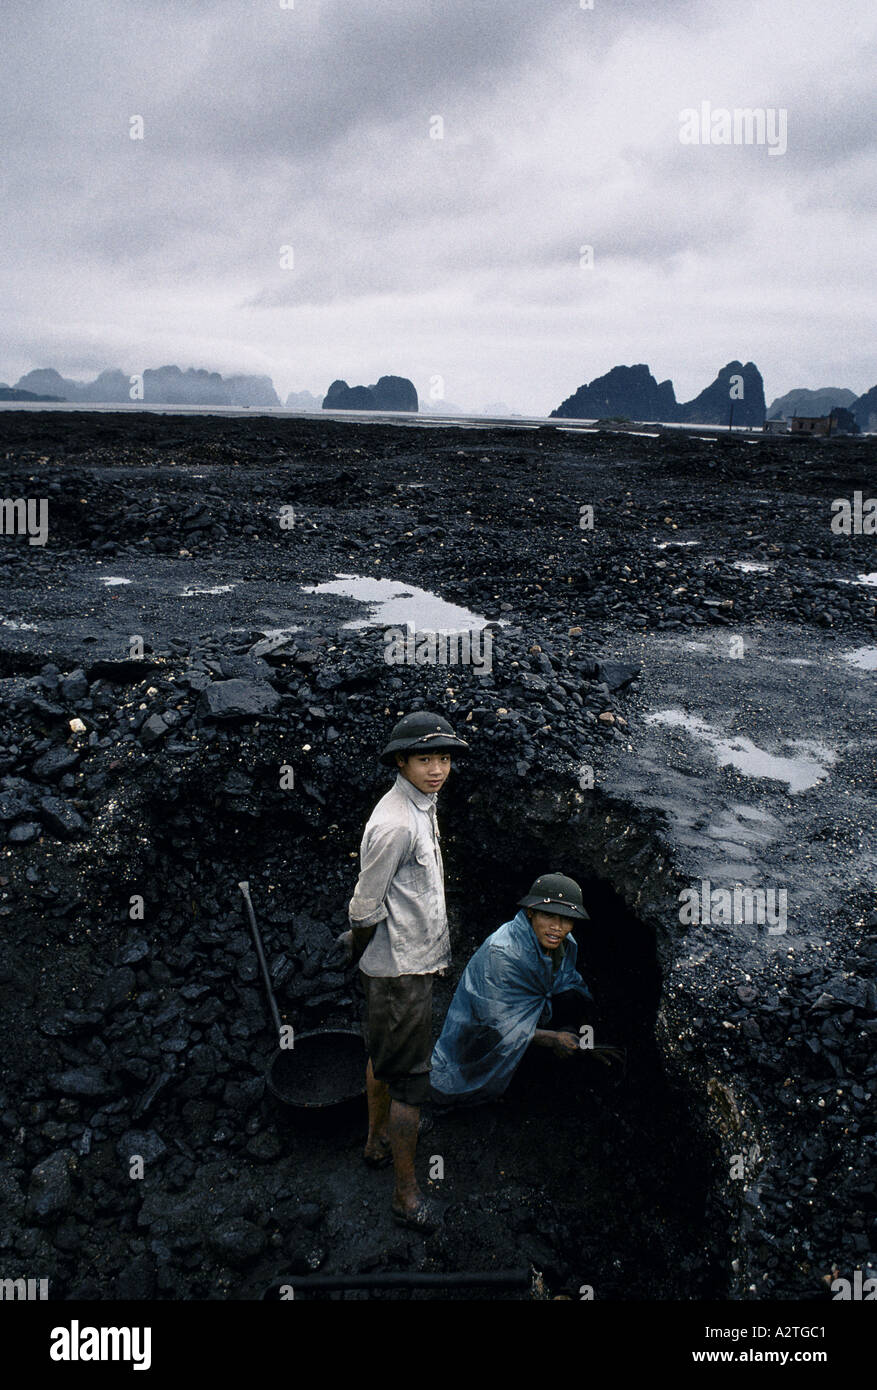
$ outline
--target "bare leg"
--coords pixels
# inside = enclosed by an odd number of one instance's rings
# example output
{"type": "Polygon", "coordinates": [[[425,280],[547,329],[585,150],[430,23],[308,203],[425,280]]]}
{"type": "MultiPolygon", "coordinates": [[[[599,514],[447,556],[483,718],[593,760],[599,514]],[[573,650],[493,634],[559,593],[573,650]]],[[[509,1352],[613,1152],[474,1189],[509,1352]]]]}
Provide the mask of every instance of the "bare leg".
{"type": "Polygon", "coordinates": [[[392,1201],[392,1208],[401,1214],[415,1211],[423,1200],[416,1178],[415,1161],[421,1107],[408,1105],[393,1099],[390,1106],[389,1134],[393,1157],[396,1183],[392,1201]]]}
{"type": "Polygon", "coordinates": [[[371,1058],[369,1058],[366,1073],[366,1081],[369,1127],[364,1153],[370,1158],[381,1158],[387,1153],[389,1144],[388,1125],[390,1110],[390,1098],[387,1084],[377,1080],[374,1076],[371,1058]]]}

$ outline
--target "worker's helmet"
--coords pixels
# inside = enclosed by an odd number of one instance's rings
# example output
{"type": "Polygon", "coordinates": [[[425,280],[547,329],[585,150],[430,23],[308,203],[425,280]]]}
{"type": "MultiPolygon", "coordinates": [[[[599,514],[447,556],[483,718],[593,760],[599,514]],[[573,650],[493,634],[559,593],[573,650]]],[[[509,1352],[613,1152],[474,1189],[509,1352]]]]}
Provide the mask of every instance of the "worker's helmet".
{"type": "Polygon", "coordinates": [[[451,725],[443,717],[427,711],[417,710],[405,716],[394,726],[389,741],[380,756],[381,761],[389,767],[395,766],[395,754],[443,752],[468,753],[469,745],[455,735],[451,725]]]}
{"type": "Polygon", "coordinates": [[[539,909],[550,914],[572,917],[578,920],[590,920],[589,915],[584,908],[581,889],[575,881],[565,875],[554,873],[539,876],[532,885],[528,894],[519,901],[518,906],[539,909]]]}

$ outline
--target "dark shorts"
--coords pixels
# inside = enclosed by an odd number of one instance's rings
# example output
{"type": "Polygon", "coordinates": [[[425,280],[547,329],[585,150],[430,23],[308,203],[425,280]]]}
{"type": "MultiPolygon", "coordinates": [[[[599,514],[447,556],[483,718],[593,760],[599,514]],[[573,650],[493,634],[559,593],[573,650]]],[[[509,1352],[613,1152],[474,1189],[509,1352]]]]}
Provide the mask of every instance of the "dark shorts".
{"type": "Polygon", "coordinates": [[[429,1076],[432,1047],[432,974],[391,977],[370,977],[360,970],[359,975],[365,997],[364,1037],[376,1079],[387,1083],[392,1099],[417,1107],[429,1100],[429,1076]]]}

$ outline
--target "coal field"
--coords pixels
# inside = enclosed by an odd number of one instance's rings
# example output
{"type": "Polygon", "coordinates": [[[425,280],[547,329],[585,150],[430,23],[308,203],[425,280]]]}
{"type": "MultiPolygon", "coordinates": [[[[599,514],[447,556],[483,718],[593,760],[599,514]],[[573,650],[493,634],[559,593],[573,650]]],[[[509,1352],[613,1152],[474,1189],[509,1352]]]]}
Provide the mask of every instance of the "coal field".
{"type": "MultiPolygon", "coordinates": [[[[52,1298],[258,1299],[286,1275],[537,1269],[547,1296],[607,1300],[830,1299],[833,1279],[877,1272],[875,1153],[877,750],[874,721],[877,539],[831,530],[832,500],[875,491],[874,442],[658,431],[427,427],[315,420],[2,411],[3,497],[48,499],[48,541],[0,536],[0,834],[0,997],[6,1040],[0,1076],[0,1243],[5,1273],[50,1281],[52,1298]],[[364,1099],[323,1108],[282,1106],[265,1083],[275,1043],[238,882],[248,880],[281,1016],[296,1031],[359,1028],[359,983],[331,954],[356,880],[361,828],[390,779],[376,757],[397,717],[420,706],[440,711],[469,742],[438,805],[455,962],[435,991],[436,1033],[468,957],[542,871],[561,870],[581,882],[591,921],[576,928],[580,966],[597,1000],[596,1042],[625,1049],[626,1066],[528,1055],[502,1103],[437,1115],[417,1154],[421,1182],[445,1213],[440,1231],[426,1239],[390,1223],[391,1173],[363,1165],[364,1099]],[[387,620],[354,595],[376,578],[460,606],[490,639],[487,665],[385,660],[387,620]],[[743,886],[783,896],[784,919],[681,918],[680,893],[743,886]]],[[[372,1298],[443,1298],[441,1290],[380,1289],[372,1298]]],[[[302,1087],[319,1096],[302,1051],[302,1087]]]]}

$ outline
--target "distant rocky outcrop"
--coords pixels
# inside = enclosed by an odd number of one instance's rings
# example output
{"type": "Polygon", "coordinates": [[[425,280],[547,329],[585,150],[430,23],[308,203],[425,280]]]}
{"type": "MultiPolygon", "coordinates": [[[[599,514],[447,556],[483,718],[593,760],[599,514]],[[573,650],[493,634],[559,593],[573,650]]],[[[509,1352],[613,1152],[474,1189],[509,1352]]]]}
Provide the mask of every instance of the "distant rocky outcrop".
{"type": "Polygon", "coordinates": [[[130,401],[131,380],[128,374],[119,369],[103,370],[93,382],[82,386],[79,395],[79,400],[95,403],[130,401]]]}
{"type": "Polygon", "coordinates": [[[370,388],[362,386],[350,387],[345,381],[338,379],[331,384],[322,403],[322,409],[333,409],[365,410],[378,408],[370,388]]]}
{"type": "Polygon", "coordinates": [[[409,412],[418,413],[418,399],[415,387],[409,379],[396,376],[384,376],[371,388],[377,402],[377,409],[409,412]]]}
{"type": "Polygon", "coordinates": [[[331,384],[322,404],[322,409],[341,410],[376,410],[418,412],[418,399],[415,387],[409,379],[395,376],[383,376],[375,385],[350,387],[345,381],[338,379],[331,384]]]}
{"type": "Polygon", "coordinates": [[[130,376],[118,369],[102,371],[90,384],[63,377],[54,369],[38,369],[28,373],[19,380],[18,387],[37,392],[49,392],[71,402],[110,403],[121,403],[130,401],[130,376]]]}
{"type": "MultiPolygon", "coordinates": [[[[190,368],[185,371],[174,365],[143,371],[143,403],[151,404],[215,405],[237,407],[276,406],[280,403],[269,377],[240,375],[223,378],[219,373],[190,368]]],[[[102,404],[136,404],[142,397],[132,395],[132,375],[118,369],[103,370],[93,382],[85,383],[62,377],[55,369],[37,369],[26,374],[18,382],[16,388],[78,403],[83,402],[102,404]]]]}
{"type": "Polygon", "coordinates": [[[764,395],[761,375],[754,363],[743,364],[734,360],[723,367],[711,385],[689,402],[677,403],[672,382],[667,380],[659,384],[645,364],[615,367],[603,376],[580,388],[551,414],[558,418],[610,419],[616,417],[642,422],[728,424],[733,403],[733,423],[738,426],[751,425],[760,427],[764,419],[764,395]]]}
{"type": "Polygon", "coordinates": [[[157,369],[146,369],[143,374],[144,403],[230,406],[235,407],[266,406],[279,406],[280,402],[269,377],[236,376],[224,379],[219,373],[190,368],[183,372],[178,366],[167,366],[157,369]]]}
{"type": "Polygon", "coordinates": [[[850,410],[860,429],[864,431],[877,432],[877,384],[867,392],[855,400],[851,406],[850,410]]]}
{"type": "Polygon", "coordinates": [[[289,392],[285,402],[285,409],[305,411],[317,411],[321,409],[323,398],[308,391],[289,392]]]}
{"type": "Polygon", "coordinates": [[[790,419],[795,416],[818,417],[825,416],[837,407],[850,407],[856,399],[855,393],[844,388],[821,388],[815,389],[797,388],[774,400],[768,408],[767,419],[790,419]]]}
{"type": "Polygon", "coordinates": [[[225,378],[225,385],[230,395],[229,405],[243,407],[257,407],[280,406],[281,402],[273,386],[271,378],[265,375],[245,375],[239,374],[225,378]]]}
{"type": "Polygon", "coordinates": [[[4,383],[0,383],[0,401],[13,402],[63,402],[65,398],[55,395],[39,394],[23,389],[11,387],[4,383]]]}
{"type": "Polygon", "coordinates": [[[63,377],[54,369],[35,369],[23,375],[16,384],[14,389],[23,390],[42,397],[50,395],[56,399],[69,400],[79,400],[83,384],[63,377]]]}
{"type": "Polygon", "coordinates": [[[723,367],[713,382],[693,400],[679,404],[675,418],[677,422],[686,423],[727,425],[730,419],[735,426],[762,427],[765,416],[765,402],[762,376],[753,362],[744,364],[736,360],[723,367]],[[731,378],[743,379],[735,381],[731,378]]]}
{"type": "Polygon", "coordinates": [[[677,404],[672,382],[668,380],[659,384],[644,363],[632,366],[616,366],[606,374],[581,387],[555,410],[551,412],[551,417],[590,419],[608,418],[615,416],[637,421],[673,421],[676,417],[677,404]]]}
{"type": "Polygon", "coordinates": [[[837,406],[831,412],[831,428],[833,433],[856,435],[860,433],[860,428],[852,412],[845,407],[837,406]]]}
{"type": "Polygon", "coordinates": [[[419,413],[432,416],[447,416],[466,417],[470,415],[469,411],[450,401],[442,399],[438,400],[419,398],[419,413]]]}

